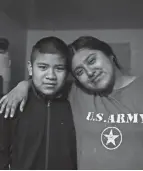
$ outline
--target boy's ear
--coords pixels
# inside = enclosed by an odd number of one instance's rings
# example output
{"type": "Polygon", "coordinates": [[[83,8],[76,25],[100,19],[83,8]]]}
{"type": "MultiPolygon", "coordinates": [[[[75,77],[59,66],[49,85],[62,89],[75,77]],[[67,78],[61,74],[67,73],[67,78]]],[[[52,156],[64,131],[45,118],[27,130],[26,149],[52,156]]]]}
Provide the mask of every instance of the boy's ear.
{"type": "Polygon", "coordinates": [[[29,60],[27,65],[29,76],[32,76],[32,65],[30,61],[29,60]]]}

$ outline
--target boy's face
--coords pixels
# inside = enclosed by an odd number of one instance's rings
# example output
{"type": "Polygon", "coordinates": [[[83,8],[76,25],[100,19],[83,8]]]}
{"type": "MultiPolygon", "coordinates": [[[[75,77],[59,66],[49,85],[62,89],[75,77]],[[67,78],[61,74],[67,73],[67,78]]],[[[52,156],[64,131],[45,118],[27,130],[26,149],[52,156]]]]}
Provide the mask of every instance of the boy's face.
{"type": "Polygon", "coordinates": [[[66,77],[67,73],[65,61],[64,57],[63,59],[59,54],[44,54],[37,52],[35,54],[35,60],[32,65],[29,61],[28,66],[29,75],[32,75],[32,79],[35,86],[39,91],[46,95],[54,95],[62,87],[65,82],[66,77]]]}

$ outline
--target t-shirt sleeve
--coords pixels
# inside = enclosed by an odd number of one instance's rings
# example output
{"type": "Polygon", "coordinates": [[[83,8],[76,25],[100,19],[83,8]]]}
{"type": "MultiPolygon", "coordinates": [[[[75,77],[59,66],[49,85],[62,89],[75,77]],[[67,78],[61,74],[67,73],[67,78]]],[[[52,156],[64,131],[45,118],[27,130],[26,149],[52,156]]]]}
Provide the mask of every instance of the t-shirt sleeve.
{"type": "Polygon", "coordinates": [[[134,102],[135,106],[138,111],[143,113],[143,77],[139,77],[141,78],[138,78],[138,80],[134,87],[133,88],[131,93],[133,94],[134,102]]]}

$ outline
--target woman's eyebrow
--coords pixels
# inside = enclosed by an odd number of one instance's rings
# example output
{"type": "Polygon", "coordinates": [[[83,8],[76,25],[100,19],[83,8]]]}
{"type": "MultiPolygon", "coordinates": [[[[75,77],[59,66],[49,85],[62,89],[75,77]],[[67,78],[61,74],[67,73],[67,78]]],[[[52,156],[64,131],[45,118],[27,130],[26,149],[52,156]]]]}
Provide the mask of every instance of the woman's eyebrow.
{"type": "Polygon", "coordinates": [[[93,54],[88,55],[86,59],[85,58],[85,62],[87,62],[89,58],[97,54],[95,53],[91,53],[93,54]]]}

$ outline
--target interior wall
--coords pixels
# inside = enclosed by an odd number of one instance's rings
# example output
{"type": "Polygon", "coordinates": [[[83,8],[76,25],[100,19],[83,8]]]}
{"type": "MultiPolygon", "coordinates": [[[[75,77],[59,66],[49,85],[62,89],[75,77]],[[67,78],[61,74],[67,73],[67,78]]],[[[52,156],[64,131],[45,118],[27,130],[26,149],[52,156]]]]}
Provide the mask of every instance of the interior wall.
{"type": "MultiPolygon", "coordinates": [[[[23,28],[17,23],[9,18],[5,13],[1,12],[0,13],[0,37],[4,37],[8,39],[10,43],[9,50],[11,62],[11,75],[10,88],[14,87],[19,81],[24,79],[25,73],[25,65],[26,53],[27,35],[27,30],[23,28]]],[[[5,91],[4,93],[6,93],[5,91]]]]}
{"type": "MultiPolygon", "coordinates": [[[[102,40],[106,41],[110,43],[128,43],[130,44],[131,56],[131,73],[135,74],[136,75],[143,75],[143,71],[142,67],[143,61],[143,29],[125,29],[121,30],[69,30],[59,31],[37,30],[28,30],[27,39],[26,63],[30,56],[32,45],[36,43],[36,41],[37,41],[43,37],[48,36],[56,36],[62,39],[68,43],[72,42],[72,41],[80,36],[87,35],[95,36],[96,37],[102,40]]],[[[25,77],[26,79],[28,75],[27,73],[27,69],[25,69],[25,77]]]]}

